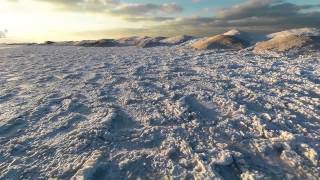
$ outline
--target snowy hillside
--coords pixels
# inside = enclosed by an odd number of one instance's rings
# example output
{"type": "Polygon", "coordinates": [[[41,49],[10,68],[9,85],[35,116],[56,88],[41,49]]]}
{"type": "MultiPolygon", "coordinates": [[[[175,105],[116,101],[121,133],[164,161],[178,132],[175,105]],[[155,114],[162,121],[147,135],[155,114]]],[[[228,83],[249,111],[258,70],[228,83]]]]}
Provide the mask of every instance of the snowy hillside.
{"type": "Polygon", "coordinates": [[[302,56],[273,58],[257,56],[248,50],[236,51],[225,50],[196,51],[189,48],[176,46],[170,47],[141,48],[129,47],[90,48],[73,46],[43,46],[0,47],[0,179],[46,179],[50,178],[67,179],[158,179],[162,178],[235,179],[317,179],[320,175],[319,159],[320,145],[320,53],[316,52],[302,56]]]}
{"type": "Polygon", "coordinates": [[[301,36],[320,36],[320,30],[316,28],[301,28],[297,29],[291,29],[278,32],[271,34],[268,35],[269,38],[272,38],[278,36],[288,36],[292,35],[301,36]]]}
{"type": "Polygon", "coordinates": [[[238,29],[231,29],[231,30],[224,33],[223,35],[232,36],[234,36],[238,38],[248,42],[249,44],[253,45],[257,42],[265,40],[267,38],[266,35],[262,34],[252,33],[236,30],[238,29]]]}

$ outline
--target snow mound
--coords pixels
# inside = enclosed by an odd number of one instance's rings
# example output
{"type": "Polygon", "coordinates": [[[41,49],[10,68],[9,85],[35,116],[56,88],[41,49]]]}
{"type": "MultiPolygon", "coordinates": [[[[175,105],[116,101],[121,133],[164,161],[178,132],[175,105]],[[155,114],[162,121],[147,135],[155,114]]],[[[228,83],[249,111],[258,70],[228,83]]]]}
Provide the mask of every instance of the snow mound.
{"type": "Polygon", "coordinates": [[[124,37],[116,40],[120,45],[125,46],[135,46],[137,45],[142,41],[151,37],[146,36],[132,36],[130,37],[124,37]]]}
{"type": "Polygon", "coordinates": [[[52,41],[47,41],[42,44],[43,45],[47,45],[62,46],[72,46],[77,42],[71,41],[62,41],[58,42],[52,41]]]}
{"type": "Polygon", "coordinates": [[[53,41],[45,41],[43,44],[47,45],[51,45],[57,43],[53,41]]]}
{"type": "Polygon", "coordinates": [[[194,48],[200,50],[219,49],[242,49],[246,48],[249,44],[248,42],[241,39],[235,36],[225,35],[215,35],[217,36],[209,37],[209,38],[197,41],[191,45],[194,48]]]}
{"type": "Polygon", "coordinates": [[[311,50],[316,49],[320,47],[320,39],[319,32],[317,29],[313,28],[305,28],[301,29],[296,29],[288,30],[277,33],[272,34],[267,37],[272,37],[269,40],[260,42],[256,44],[253,50],[254,53],[259,54],[267,53],[269,52],[278,54],[279,53],[283,53],[292,52],[299,53],[303,52],[307,50],[311,50]]]}
{"type": "Polygon", "coordinates": [[[278,36],[288,36],[292,35],[301,36],[320,36],[320,30],[316,28],[301,28],[297,29],[291,29],[279,32],[273,33],[268,35],[269,38],[272,38],[278,36]]]}
{"type": "Polygon", "coordinates": [[[244,32],[241,31],[237,29],[232,29],[228,31],[223,34],[223,35],[236,36],[241,36],[244,32]]]}
{"type": "Polygon", "coordinates": [[[161,42],[169,45],[177,45],[188,41],[194,38],[193,36],[183,35],[179,35],[181,36],[177,36],[168,38],[162,40],[161,42]]]}
{"type": "Polygon", "coordinates": [[[267,39],[266,38],[266,36],[262,34],[254,33],[252,33],[241,31],[237,29],[233,29],[229,31],[228,31],[222,35],[230,36],[234,36],[244,41],[248,42],[252,45],[259,41],[267,39]]]}
{"type": "Polygon", "coordinates": [[[185,35],[181,35],[181,36],[172,37],[170,38],[158,36],[159,37],[139,36],[134,36],[121,38],[116,40],[112,39],[89,40],[75,41],[63,41],[59,42],[51,41],[47,41],[40,45],[64,46],[74,46],[95,47],[108,47],[129,46],[135,46],[145,48],[149,47],[164,46],[177,45],[185,42],[192,39],[194,37],[185,35]]]}
{"type": "Polygon", "coordinates": [[[77,42],[74,43],[75,46],[79,46],[92,47],[113,47],[118,45],[118,44],[115,40],[111,39],[103,39],[99,40],[85,40],[77,42]]]}
{"type": "Polygon", "coordinates": [[[253,45],[259,41],[267,39],[266,38],[266,36],[260,34],[241,31],[237,29],[233,29],[231,30],[226,32],[222,34],[211,37],[197,41],[191,45],[193,48],[201,50],[214,49],[242,49],[246,48],[251,45],[253,45]]]}
{"type": "Polygon", "coordinates": [[[164,39],[166,39],[166,37],[162,37],[161,36],[157,37],[152,37],[141,40],[137,45],[137,47],[146,48],[159,46],[166,45],[162,42],[160,42],[164,39]]]}
{"type": "Polygon", "coordinates": [[[135,43],[137,47],[147,48],[151,47],[164,46],[176,45],[181,44],[192,39],[193,38],[192,36],[182,35],[180,36],[170,37],[170,38],[158,36],[159,37],[151,37],[141,38],[135,43]]]}

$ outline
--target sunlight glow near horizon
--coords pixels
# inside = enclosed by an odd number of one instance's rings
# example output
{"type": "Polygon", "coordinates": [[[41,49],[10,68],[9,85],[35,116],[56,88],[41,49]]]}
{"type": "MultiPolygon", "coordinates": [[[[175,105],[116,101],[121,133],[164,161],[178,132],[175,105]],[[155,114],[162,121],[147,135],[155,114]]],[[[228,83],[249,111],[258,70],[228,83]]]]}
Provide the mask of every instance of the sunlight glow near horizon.
{"type": "Polygon", "coordinates": [[[110,16],[96,14],[73,12],[58,12],[51,4],[35,2],[31,0],[23,0],[18,3],[10,2],[0,2],[0,14],[1,30],[8,29],[7,37],[0,39],[0,43],[7,42],[41,42],[46,40],[63,41],[71,40],[90,39],[102,38],[101,36],[93,34],[88,36],[77,34],[77,32],[92,31],[96,31],[108,29],[112,29],[130,27],[130,23],[124,21],[119,18],[110,16]]]}
{"type": "Polygon", "coordinates": [[[269,33],[290,28],[313,27],[320,28],[320,4],[319,0],[310,0],[306,1],[294,0],[191,0],[160,0],[156,1],[148,0],[0,0],[0,43],[23,42],[64,41],[90,39],[115,38],[126,36],[140,35],[157,36],[172,36],[184,34],[199,36],[214,35],[234,28],[251,31],[269,33]]]}

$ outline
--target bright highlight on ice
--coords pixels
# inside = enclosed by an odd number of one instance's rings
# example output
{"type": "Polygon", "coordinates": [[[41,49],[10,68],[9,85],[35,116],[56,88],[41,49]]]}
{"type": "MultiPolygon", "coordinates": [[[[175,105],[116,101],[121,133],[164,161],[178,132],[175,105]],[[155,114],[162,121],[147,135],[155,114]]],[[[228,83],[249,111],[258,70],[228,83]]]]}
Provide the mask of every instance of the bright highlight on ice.
{"type": "Polygon", "coordinates": [[[1,0],[0,5],[0,179],[73,179],[219,179],[223,180],[236,179],[250,180],[255,179],[318,179],[320,175],[319,163],[320,143],[320,8],[318,0],[301,1],[293,0],[197,0],[173,1],[99,0],[1,0]]]}

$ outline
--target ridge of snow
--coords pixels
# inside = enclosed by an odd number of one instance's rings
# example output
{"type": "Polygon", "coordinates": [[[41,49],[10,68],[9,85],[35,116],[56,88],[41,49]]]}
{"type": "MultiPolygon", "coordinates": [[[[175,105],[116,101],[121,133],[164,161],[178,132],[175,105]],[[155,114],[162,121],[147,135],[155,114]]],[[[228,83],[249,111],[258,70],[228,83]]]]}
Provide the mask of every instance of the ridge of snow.
{"type": "Polygon", "coordinates": [[[234,36],[243,40],[246,41],[252,45],[259,41],[265,40],[266,38],[266,36],[262,34],[247,32],[241,31],[237,29],[232,29],[228,31],[223,34],[223,35],[234,36]]]}
{"type": "Polygon", "coordinates": [[[269,38],[272,38],[276,36],[287,36],[291,35],[306,36],[320,36],[320,30],[316,28],[298,28],[296,29],[290,29],[274,33],[268,35],[269,38]]]}

